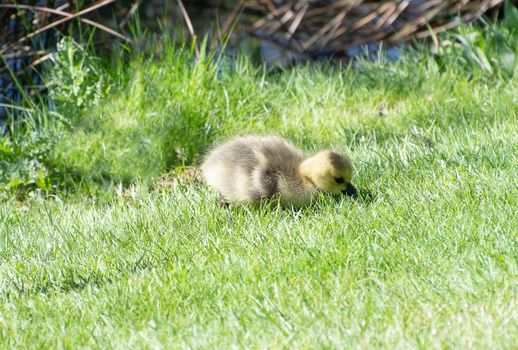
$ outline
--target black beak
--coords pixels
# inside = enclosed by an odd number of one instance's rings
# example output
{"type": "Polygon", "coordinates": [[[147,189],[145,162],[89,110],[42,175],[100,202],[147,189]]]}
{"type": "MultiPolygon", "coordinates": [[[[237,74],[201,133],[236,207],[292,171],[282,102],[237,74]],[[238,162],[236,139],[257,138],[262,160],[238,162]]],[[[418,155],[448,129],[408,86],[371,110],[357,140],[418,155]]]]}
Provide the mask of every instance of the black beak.
{"type": "Polygon", "coordinates": [[[349,183],[345,189],[341,191],[342,193],[343,194],[349,196],[353,198],[357,198],[358,197],[358,193],[356,188],[351,184],[349,183]]]}

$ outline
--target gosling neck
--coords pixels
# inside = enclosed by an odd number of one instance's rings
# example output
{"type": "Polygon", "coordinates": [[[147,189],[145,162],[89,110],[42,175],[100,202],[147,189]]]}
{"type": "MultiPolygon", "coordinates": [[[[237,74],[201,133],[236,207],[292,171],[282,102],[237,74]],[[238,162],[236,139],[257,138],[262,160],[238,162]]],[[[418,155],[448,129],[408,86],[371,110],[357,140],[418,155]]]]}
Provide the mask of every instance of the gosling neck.
{"type": "Polygon", "coordinates": [[[299,175],[301,178],[304,184],[308,185],[312,187],[316,188],[316,186],[311,176],[314,172],[314,170],[313,170],[315,166],[313,157],[308,157],[299,164],[298,171],[299,175]]]}

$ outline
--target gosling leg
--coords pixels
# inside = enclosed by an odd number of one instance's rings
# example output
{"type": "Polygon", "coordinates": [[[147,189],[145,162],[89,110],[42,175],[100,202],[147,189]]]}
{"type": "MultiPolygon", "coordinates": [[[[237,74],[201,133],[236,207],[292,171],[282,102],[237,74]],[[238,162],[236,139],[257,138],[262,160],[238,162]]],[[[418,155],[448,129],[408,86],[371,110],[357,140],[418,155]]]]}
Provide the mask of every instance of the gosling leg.
{"type": "Polygon", "coordinates": [[[228,208],[230,204],[220,192],[219,197],[219,202],[222,207],[228,208]]]}

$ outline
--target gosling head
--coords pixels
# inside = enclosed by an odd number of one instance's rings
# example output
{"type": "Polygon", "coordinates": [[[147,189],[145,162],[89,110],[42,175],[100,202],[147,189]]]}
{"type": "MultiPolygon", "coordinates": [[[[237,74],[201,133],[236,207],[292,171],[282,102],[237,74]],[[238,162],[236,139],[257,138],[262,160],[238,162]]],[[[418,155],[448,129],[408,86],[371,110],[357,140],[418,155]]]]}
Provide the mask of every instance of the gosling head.
{"type": "Polygon", "coordinates": [[[309,183],[321,191],[333,194],[342,193],[353,197],[357,197],[357,190],[352,184],[353,168],[350,160],[344,156],[330,150],[326,150],[318,153],[302,162],[300,166],[300,173],[304,181],[309,183]]]}

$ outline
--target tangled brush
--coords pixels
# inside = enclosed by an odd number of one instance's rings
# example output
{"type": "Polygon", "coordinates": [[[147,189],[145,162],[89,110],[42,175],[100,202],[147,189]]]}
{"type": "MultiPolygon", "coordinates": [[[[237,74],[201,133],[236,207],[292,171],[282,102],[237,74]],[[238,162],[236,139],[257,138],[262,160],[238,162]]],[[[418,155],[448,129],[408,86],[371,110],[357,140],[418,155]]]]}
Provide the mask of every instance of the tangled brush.
{"type": "Polygon", "coordinates": [[[312,54],[322,53],[339,55],[344,53],[347,49],[375,42],[383,42],[389,44],[396,44],[408,41],[414,38],[422,38],[430,36],[478,18],[487,10],[503,2],[503,0],[398,0],[373,1],[352,0],[255,0],[244,3],[244,7],[259,13],[262,17],[251,26],[249,32],[255,36],[273,41],[280,45],[297,52],[312,54]]]}

